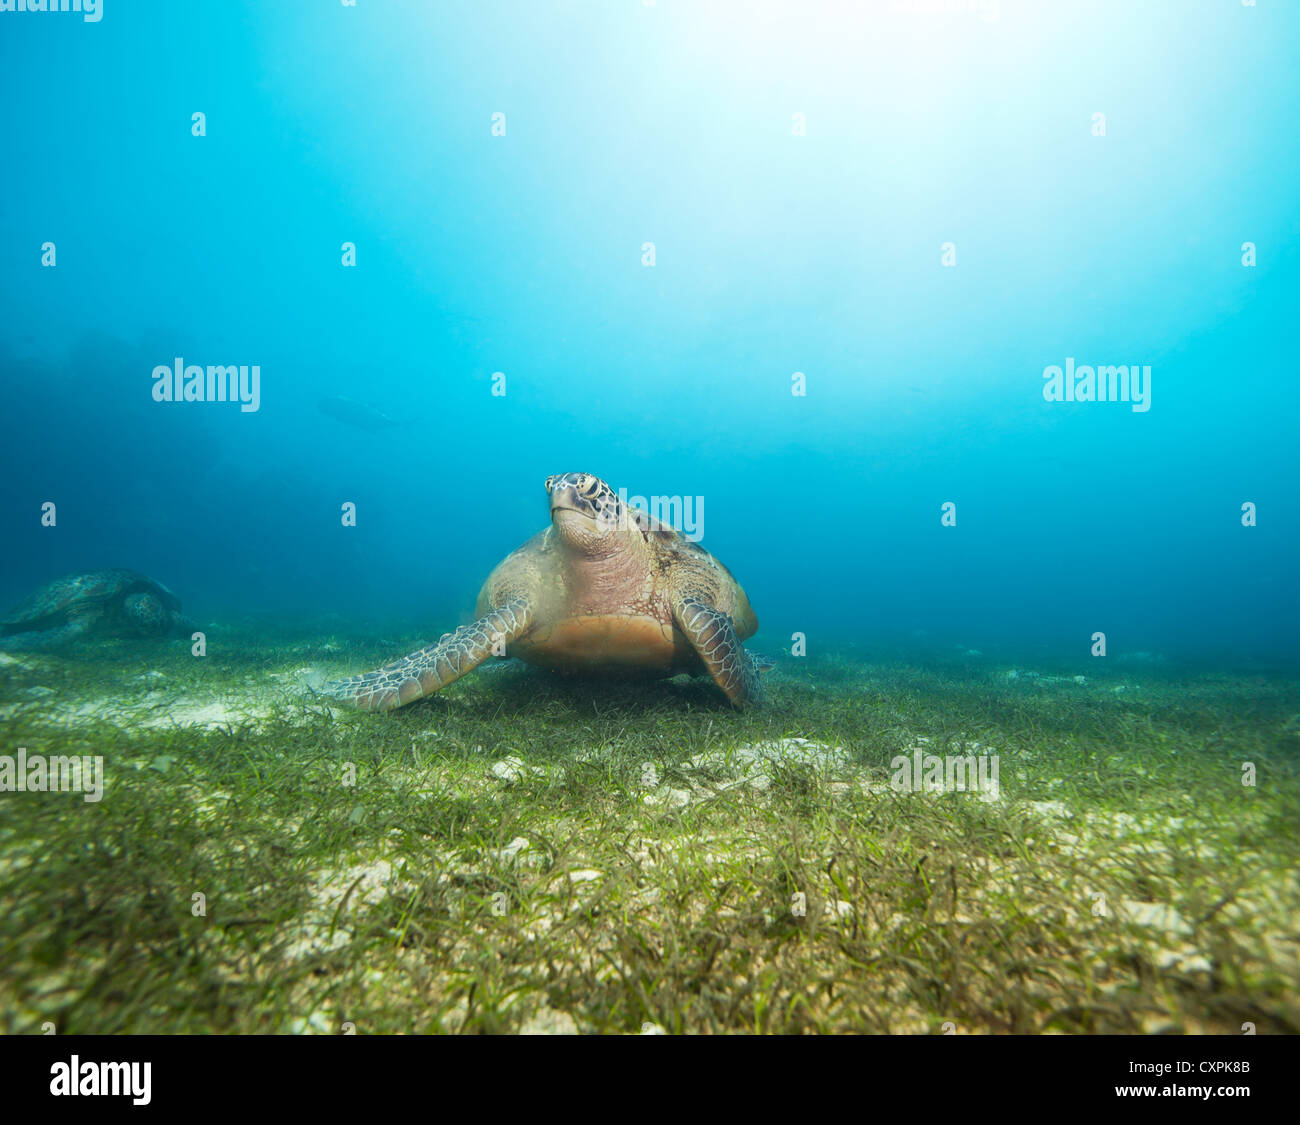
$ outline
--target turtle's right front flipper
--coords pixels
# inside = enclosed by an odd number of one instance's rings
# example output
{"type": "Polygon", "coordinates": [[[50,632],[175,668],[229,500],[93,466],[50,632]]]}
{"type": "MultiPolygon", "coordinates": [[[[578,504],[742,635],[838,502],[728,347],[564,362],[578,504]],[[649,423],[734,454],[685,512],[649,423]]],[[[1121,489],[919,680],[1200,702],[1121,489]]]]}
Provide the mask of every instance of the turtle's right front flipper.
{"type": "Polygon", "coordinates": [[[526,599],[518,599],[493,610],[480,619],[445,636],[439,641],[375,671],[326,684],[323,693],[366,710],[386,710],[401,706],[437,691],[469,672],[495,654],[503,654],[505,646],[526,632],[532,624],[532,611],[526,599]]]}

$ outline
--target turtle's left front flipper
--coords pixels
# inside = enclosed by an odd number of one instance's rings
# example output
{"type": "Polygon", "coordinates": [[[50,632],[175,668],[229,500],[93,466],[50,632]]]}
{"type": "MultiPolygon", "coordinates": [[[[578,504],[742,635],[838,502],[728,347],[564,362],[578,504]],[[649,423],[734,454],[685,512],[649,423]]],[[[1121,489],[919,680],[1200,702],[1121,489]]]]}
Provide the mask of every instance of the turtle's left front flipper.
{"type": "Polygon", "coordinates": [[[520,598],[492,610],[480,619],[445,636],[439,641],[375,671],[326,684],[323,693],[366,710],[388,710],[436,692],[472,670],[524,633],[532,625],[533,613],[527,600],[520,598]]]}
{"type": "Polygon", "coordinates": [[[765,698],[758,667],[737,636],[731,617],[696,595],[683,595],[674,600],[673,611],[675,624],[692,644],[714,681],[736,708],[763,702],[765,698]]]}
{"type": "Polygon", "coordinates": [[[0,652],[31,651],[53,650],[80,638],[87,633],[93,622],[93,618],[87,615],[75,616],[59,627],[39,631],[15,632],[0,637],[0,652]]]}

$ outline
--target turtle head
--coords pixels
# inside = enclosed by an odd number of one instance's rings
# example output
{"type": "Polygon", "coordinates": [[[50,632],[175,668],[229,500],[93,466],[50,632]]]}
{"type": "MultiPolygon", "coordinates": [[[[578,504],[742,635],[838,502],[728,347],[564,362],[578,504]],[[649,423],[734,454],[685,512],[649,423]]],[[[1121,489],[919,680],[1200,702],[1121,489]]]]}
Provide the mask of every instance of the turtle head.
{"type": "Polygon", "coordinates": [[[165,603],[163,599],[150,592],[136,592],[124,599],[122,609],[128,631],[137,635],[151,637],[190,635],[196,627],[194,623],[180,613],[178,609],[165,603]]]}
{"type": "Polygon", "coordinates": [[[131,629],[143,636],[161,635],[169,630],[172,614],[159,598],[150,593],[136,593],[128,596],[123,602],[123,611],[131,629]]]}
{"type": "Polygon", "coordinates": [[[600,553],[614,542],[615,537],[624,524],[622,501],[607,483],[594,475],[585,473],[567,473],[548,477],[544,484],[550,499],[550,511],[553,529],[567,545],[583,553],[600,553]]]}

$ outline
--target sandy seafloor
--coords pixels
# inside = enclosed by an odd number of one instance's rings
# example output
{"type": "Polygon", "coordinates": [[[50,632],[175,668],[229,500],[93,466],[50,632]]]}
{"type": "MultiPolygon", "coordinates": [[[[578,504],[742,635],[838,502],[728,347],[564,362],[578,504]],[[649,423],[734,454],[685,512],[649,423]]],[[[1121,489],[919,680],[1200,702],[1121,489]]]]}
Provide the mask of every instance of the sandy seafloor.
{"type": "Polygon", "coordinates": [[[848,645],[829,657],[779,660],[764,709],[735,714],[705,680],[636,685],[556,679],[511,661],[478,671],[432,699],[386,715],[354,713],[312,693],[325,679],[364,670],[428,640],[396,633],[369,640],[242,626],[212,644],[239,657],[193,659],[185,647],[109,642],[65,654],[0,654],[0,754],[102,756],[103,799],[68,793],[0,793],[0,1028],[76,1032],[455,1032],[1220,1032],[1300,1030],[1300,684],[1285,672],[1188,669],[1152,653],[1104,663],[1032,661],[960,645],[898,655],[848,645]],[[897,764],[929,755],[997,759],[998,783],[955,792],[903,791],[897,764]]]}

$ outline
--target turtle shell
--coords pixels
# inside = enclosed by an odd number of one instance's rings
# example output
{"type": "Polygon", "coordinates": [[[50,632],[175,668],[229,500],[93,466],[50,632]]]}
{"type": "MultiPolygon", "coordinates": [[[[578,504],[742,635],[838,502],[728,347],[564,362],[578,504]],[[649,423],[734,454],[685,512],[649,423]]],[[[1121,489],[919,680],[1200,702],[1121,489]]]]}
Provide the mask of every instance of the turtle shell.
{"type": "Polygon", "coordinates": [[[134,592],[152,592],[171,609],[179,609],[180,601],[170,590],[141,573],[124,569],[108,569],[64,576],[40,588],[14,608],[0,625],[10,631],[21,625],[26,630],[37,631],[66,621],[73,612],[92,612],[134,592]]]}

